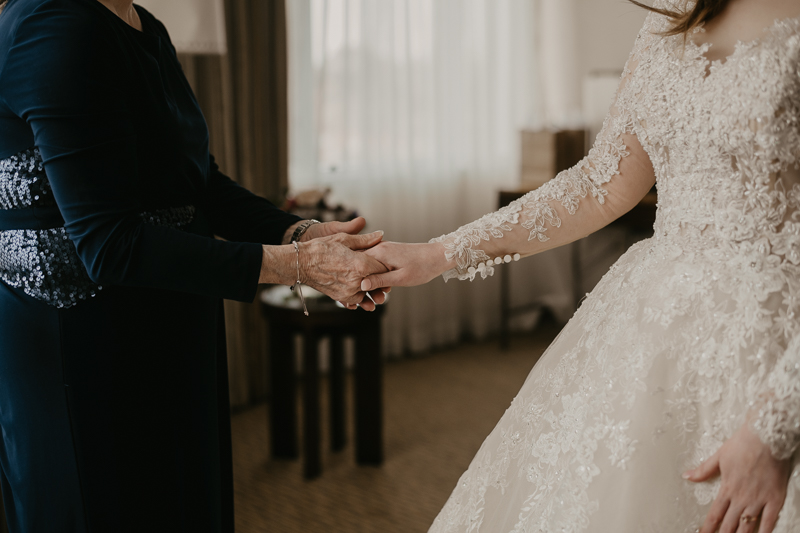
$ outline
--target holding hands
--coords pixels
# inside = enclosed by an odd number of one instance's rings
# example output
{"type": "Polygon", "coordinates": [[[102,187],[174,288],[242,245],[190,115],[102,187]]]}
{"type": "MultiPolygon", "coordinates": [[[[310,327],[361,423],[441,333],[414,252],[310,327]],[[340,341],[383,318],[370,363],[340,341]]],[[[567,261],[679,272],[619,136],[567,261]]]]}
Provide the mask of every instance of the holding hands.
{"type": "Polygon", "coordinates": [[[366,255],[373,257],[386,267],[386,271],[373,273],[365,277],[360,288],[365,291],[373,291],[381,288],[395,286],[414,286],[427,283],[453,266],[446,258],[443,246],[439,243],[408,243],[383,242],[365,251],[366,255]]]}
{"type": "Polygon", "coordinates": [[[300,271],[308,273],[306,278],[301,278],[304,283],[340,302],[348,308],[359,306],[369,311],[373,311],[376,305],[385,302],[385,294],[381,291],[375,291],[368,297],[366,291],[361,290],[361,282],[364,277],[375,272],[382,272],[386,269],[381,263],[362,252],[380,242],[383,235],[382,231],[361,235],[353,235],[346,233],[338,233],[311,239],[301,245],[300,260],[300,271]]]}
{"type": "Polygon", "coordinates": [[[349,308],[360,306],[366,310],[373,311],[376,305],[385,302],[385,291],[376,291],[369,295],[360,288],[362,279],[371,274],[387,271],[383,264],[362,252],[381,242],[383,234],[382,230],[359,236],[366,223],[363,218],[359,217],[349,222],[330,222],[311,225],[299,239],[299,254],[289,240],[297,225],[290,227],[286,232],[283,246],[263,246],[262,268],[259,282],[293,285],[297,279],[299,270],[300,281],[342,303],[349,308]]]}
{"type": "MultiPolygon", "coordinates": [[[[392,286],[411,286],[420,285],[428,282],[449,268],[448,263],[445,258],[444,250],[441,244],[416,243],[380,242],[374,246],[364,250],[364,254],[378,261],[384,268],[364,277],[360,284],[360,290],[370,295],[376,303],[383,303],[386,294],[390,291],[392,286]]],[[[344,304],[349,309],[355,309],[358,305],[352,304],[344,304]]]]}
{"type": "MultiPolygon", "coordinates": [[[[451,262],[446,259],[443,246],[438,243],[408,243],[382,242],[383,231],[359,235],[366,223],[362,216],[351,221],[319,223],[309,226],[299,239],[299,261],[293,246],[263,246],[264,254],[260,283],[277,283],[293,285],[297,278],[298,265],[302,282],[340,302],[349,309],[360,307],[371,312],[386,300],[386,293],[390,292],[392,286],[412,286],[426,283],[452,267],[451,262]]],[[[290,245],[291,237],[299,223],[287,229],[283,244],[290,245]]]]}

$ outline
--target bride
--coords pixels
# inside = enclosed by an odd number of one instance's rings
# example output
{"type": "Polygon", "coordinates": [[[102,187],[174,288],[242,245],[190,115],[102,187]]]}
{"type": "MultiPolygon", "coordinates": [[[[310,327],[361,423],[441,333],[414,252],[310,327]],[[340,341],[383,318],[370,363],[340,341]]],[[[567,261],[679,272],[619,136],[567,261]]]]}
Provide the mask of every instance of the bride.
{"type": "Polygon", "coordinates": [[[422,284],[439,275],[463,280],[489,276],[501,263],[563,245],[592,233],[628,211],[657,183],[659,202],[654,237],[636,244],[612,267],[536,365],[514,401],[483,444],[429,531],[434,532],[689,532],[800,532],[800,340],[800,127],[800,0],[657,0],[633,48],[613,106],[591,152],[583,162],[505,208],[425,244],[383,243],[369,251],[392,271],[365,279],[361,289],[422,284]]]}

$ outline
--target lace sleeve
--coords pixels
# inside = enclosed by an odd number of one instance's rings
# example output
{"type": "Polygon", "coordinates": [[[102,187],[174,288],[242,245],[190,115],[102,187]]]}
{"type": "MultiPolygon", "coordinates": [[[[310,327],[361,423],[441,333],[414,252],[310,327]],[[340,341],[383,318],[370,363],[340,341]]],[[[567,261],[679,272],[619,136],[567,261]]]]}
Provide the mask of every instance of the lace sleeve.
{"type": "Polygon", "coordinates": [[[443,243],[448,261],[455,260],[457,266],[443,274],[445,281],[452,278],[473,280],[478,273],[484,278],[494,273],[493,265],[527,256],[577,240],[601,228],[631,209],[651,188],[655,180],[652,164],[637,138],[638,124],[633,111],[638,94],[635,76],[636,66],[647,53],[647,43],[653,37],[646,24],[639,36],[623,73],[614,103],[588,156],[576,166],[561,173],[549,182],[500,210],[489,214],[449,234],[430,240],[443,243]],[[565,222],[566,215],[570,215],[569,224],[565,222]]]}
{"type": "Polygon", "coordinates": [[[770,446],[773,456],[779,459],[786,459],[792,456],[800,444],[800,338],[795,338],[780,358],[765,380],[765,388],[753,403],[755,416],[752,422],[753,429],[762,441],[770,446]]]}

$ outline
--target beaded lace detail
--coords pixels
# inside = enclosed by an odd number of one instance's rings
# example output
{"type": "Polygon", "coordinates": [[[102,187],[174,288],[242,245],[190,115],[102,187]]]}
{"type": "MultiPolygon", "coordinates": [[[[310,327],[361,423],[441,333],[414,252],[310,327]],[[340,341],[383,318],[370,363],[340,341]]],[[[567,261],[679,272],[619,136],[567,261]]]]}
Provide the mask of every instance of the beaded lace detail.
{"type": "Polygon", "coordinates": [[[474,279],[487,258],[503,253],[535,253],[569,230],[583,234],[610,221],[603,206],[623,196],[631,178],[620,173],[620,162],[632,152],[622,140],[634,134],[655,169],[659,198],[654,237],[637,243],[612,267],[538,363],[492,434],[488,437],[431,528],[430,532],[551,532],[556,531],[691,532],[701,523],[720,486],[718,479],[693,485],[679,476],[711,455],[747,421],[777,459],[792,458],[794,472],[775,532],[800,531],[800,469],[796,452],[800,443],[800,170],[800,19],[777,20],[759,40],[740,44],[726,62],[710,62],[704,57],[710,46],[658,35],[669,24],[664,16],[649,15],[625,69],[615,105],[587,159],[540,188],[501,210],[437,239],[458,266],[444,278],[474,279]]]}
{"type": "Polygon", "coordinates": [[[599,140],[590,151],[589,156],[576,166],[563,172],[556,178],[498,211],[487,215],[476,221],[461,227],[453,233],[436,238],[429,242],[443,242],[448,260],[456,259],[457,267],[442,274],[445,281],[453,278],[473,280],[478,273],[484,279],[494,273],[488,254],[478,246],[484,241],[502,238],[505,233],[513,230],[513,225],[521,225],[528,233],[528,240],[548,241],[548,226],[559,228],[563,222],[550,202],[559,202],[570,215],[575,215],[581,200],[590,195],[602,204],[607,193],[603,187],[616,173],[621,158],[627,155],[626,148],[619,138],[621,134],[631,131],[632,126],[622,113],[606,118],[602,136],[610,138],[599,140]]]}
{"type": "MultiPolygon", "coordinates": [[[[17,229],[0,231],[0,280],[12,287],[21,289],[30,296],[59,308],[69,308],[86,299],[94,296],[103,288],[91,280],[63,226],[44,230],[17,229]]],[[[0,161],[0,210],[23,209],[56,205],[38,148],[31,148],[0,161]]],[[[153,225],[181,228],[191,223],[196,209],[192,206],[183,206],[139,213],[143,222],[153,225]]]]}

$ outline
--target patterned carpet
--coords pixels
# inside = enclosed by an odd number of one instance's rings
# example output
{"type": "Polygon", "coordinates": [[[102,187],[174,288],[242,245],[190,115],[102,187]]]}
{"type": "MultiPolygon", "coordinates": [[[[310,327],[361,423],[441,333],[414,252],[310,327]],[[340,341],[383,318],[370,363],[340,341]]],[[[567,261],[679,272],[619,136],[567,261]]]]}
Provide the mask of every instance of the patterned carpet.
{"type": "Polygon", "coordinates": [[[381,467],[360,467],[355,464],[352,441],[341,453],[324,452],[322,477],[311,482],[303,481],[300,461],[276,461],[269,458],[267,431],[267,405],[261,405],[233,416],[233,444],[235,479],[237,533],[317,533],[413,533],[426,531],[485,437],[492,429],[522,384],[534,363],[559,331],[556,326],[543,326],[534,333],[514,338],[509,352],[500,352],[496,341],[468,344],[427,357],[390,363],[385,367],[385,464],[381,467]]]}

